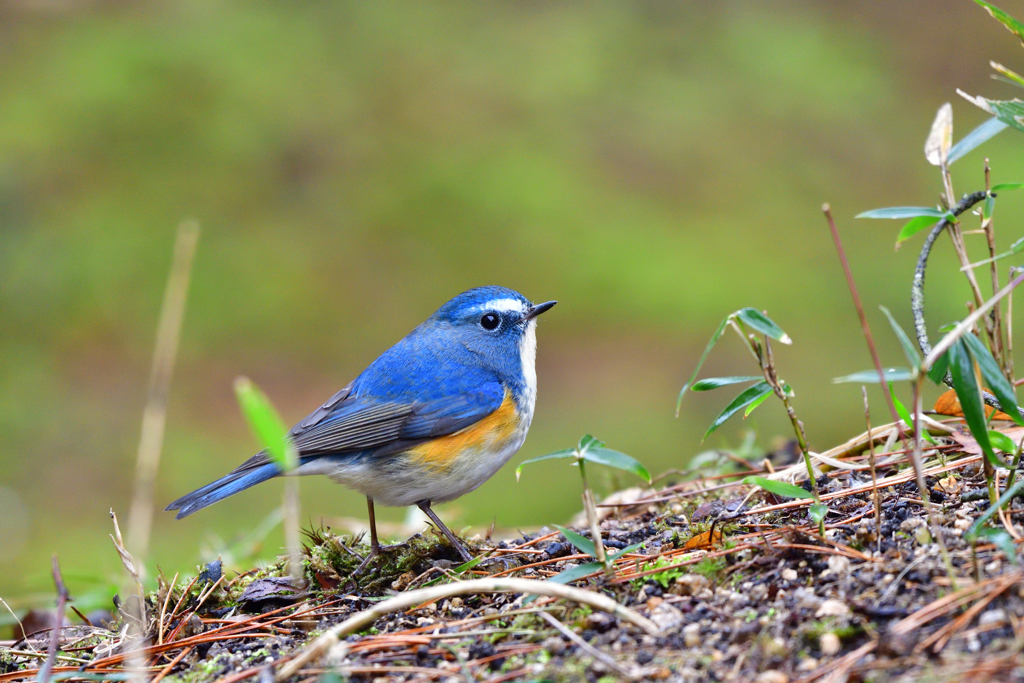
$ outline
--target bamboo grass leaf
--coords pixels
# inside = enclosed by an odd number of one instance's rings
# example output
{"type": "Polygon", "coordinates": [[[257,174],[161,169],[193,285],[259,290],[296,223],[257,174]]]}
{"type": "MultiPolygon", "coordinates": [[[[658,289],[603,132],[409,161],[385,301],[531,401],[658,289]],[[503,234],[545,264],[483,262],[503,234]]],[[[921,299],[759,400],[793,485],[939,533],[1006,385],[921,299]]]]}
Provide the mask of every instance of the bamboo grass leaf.
{"type": "Polygon", "coordinates": [[[980,368],[983,379],[999,400],[1004,412],[1010,416],[1017,424],[1024,425],[1024,421],[1019,412],[1014,388],[1002,372],[998,364],[984,344],[974,335],[968,332],[962,338],[980,368]]]}
{"type": "Polygon", "coordinates": [[[677,399],[676,414],[678,418],[683,397],[688,388],[692,385],[711,350],[723,334],[732,316],[727,316],[720,324],[710,339],[691,376],[681,390],[677,399]]]}
{"type": "Polygon", "coordinates": [[[972,359],[964,340],[960,338],[950,348],[950,371],[952,375],[954,389],[960,402],[964,415],[964,419],[987,459],[994,465],[1003,467],[1004,463],[995,455],[989,440],[981,392],[974,371],[972,359]]]}
{"type": "MultiPolygon", "coordinates": [[[[876,384],[880,382],[877,370],[871,369],[832,379],[832,383],[872,383],[876,384]]],[[[886,382],[908,381],[913,379],[913,373],[909,370],[905,368],[887,368],[882,370],[886,382]]]]}
{"type": "Polygon", "coordinates": [[[743,483],[758,486],[776,495],[792,498],[803,499],[812,499],[814,494],[800,487],[789,483],[756,476],[749,476],[743,479],[743,483]]]}
{"type": "Polygon", "coordinates": [[[713,432],[734,414],[768,393],[772,392],[772,388],[765,380],[756,384],[742,392],[725,408],[713,422],[704,435],[704,439],[713,432]]]}
{"type": "Polygon", "coordinates": [[[731,377],[707,378],[698,381],[691,386],[691,391],[707,391],[734,384],[759,380],[763,378],[760,376],[735,376],[731,377]]]}
{"type": "Polygon", "coordinates": [[[937,219],[933,216],[919,216],[909,221],[903,226],[898,234],[896,243],[897,247],[903,242],[920,232],[937,224],[942,219],[937,219]]]}
{"type": "Polygon", "coordinates": [[[857,215],[856,218],[886,219],[904,219],[920,217],[933,217],[937,219],[943,218],[947,213],[946,211],[928,207],[903,206],[901,207],[890,207],[867,211],[857,215]]]}
{"type": "Polygon", "coordinates": [[[780,327],[765,315],[756,309],[749,307],[741,309],[734,314],[740,321],[754,330],[780,342],[786,344],[791,344],[792,340],[780,327]]]}
{"type": "Polygon", "coordinates": [[[897,322],[886,307],[880,305],[880,308],[887,318],[891,326],[899,341],[904,354],[912,368],[916,368],[920,367],[922,360],[915,346],[903,329],[897,322]]]}
{"type": "Polygon", "coordinates": [[[235,382],[234,387],[237,399],[242,412],[255,436],[274,462],[286,473],[297,466],[297,456],[287,440],[287,428],[277,411],[263,392],[247,378],[239,377],[235,382]]]}
{"type": "Polygon", "coordinates": [[[953,146],[949,153],[946,165],[950,165],[1007,128],[1007,124],[994,117],[981,124],[953,146]]]}

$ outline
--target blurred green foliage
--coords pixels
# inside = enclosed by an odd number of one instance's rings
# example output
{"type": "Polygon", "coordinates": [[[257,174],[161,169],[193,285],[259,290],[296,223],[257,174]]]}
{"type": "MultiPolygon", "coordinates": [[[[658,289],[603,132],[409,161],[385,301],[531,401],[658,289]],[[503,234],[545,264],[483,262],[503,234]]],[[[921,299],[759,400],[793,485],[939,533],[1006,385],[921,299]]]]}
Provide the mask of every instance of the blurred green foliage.
{"type": "MultiPolygon", "coordinates": [[[[245,373],[267,390],[290,423],[313,409],[450,296],[473,285],[502,284],[560,305],[540,326],[538,415],[519,460],[547,452],[592,429],[657,471],[682,466],[697,450],[702,427],[723,407],[712,401],[692,401],[673,419],[674,397],[722,314],[746,305],[766,310],[797,342],[778,351],[813,449],[826,447],[863,427],[859,388],[830,381],[870,364],[819,207],[831,201],[887,365],[901,358],[876,305],[885,303],[906,327],[914,246],[893,253],[893,225],[851,220],[860,210],[905,203],[932,204],[942,187],[920,151],[938,104],[953,100],[958,139],[987,116],[955,96],[955,87],[995,97],[1014,95],[1009,86],[988,81],[988,59],[1021,66],[1018,41],[969,2],[846,3],[412,3],[258,2],[78,3],[0,4],[0,580],[0,595],[48,592],[48,556],[58,552],[73,592],[120,569],[106,538],[109,508],[126,509],[154,332],[176,224],[189,216],[203,224],[173,390],[157,500],[163,504],[221,475],[252,454],[252,441],[233,403],[231,380],[245,373]]],[[[478,491],[441,510],[459,523],[515,528],[564,521],[580,506],[554,476],[517,484],[509,466],[478,491]]],[[[242,537],[281,500],[273,481],[181,522],[158,512],[150,569],[188,570],[211,534],[230,540],[242,537]]],[[[980,188],[982,155],[991,156],[997,181],[1024,181],[1024,146],[1005,134],[957,164],[957,192],[980,188]]],[[[961,316],[967,295],[944,243],[929,270],[929,316],[935,326],[961,316]]],[[[322,480],[303,480],[303,513],[313,520],[365,515],[361,497],[322,480]]],[[[710,445],[737,444],[745,426],[757,428],[763,446],[787,429],[780,411],[765,411],[716,434],[710,445]]],[[[723,344],[706,372],[729,376],[744,361],[739,344],[723,344]]],[[[1022,214],[1019,198],[1009,198],[996,209],[1006,247],[1022,214]]],[[[270,557],[282,542],[271,534],[260,553],[270,557]]],[[[876,420],[886,418],[875,386],[876,420]]]]}

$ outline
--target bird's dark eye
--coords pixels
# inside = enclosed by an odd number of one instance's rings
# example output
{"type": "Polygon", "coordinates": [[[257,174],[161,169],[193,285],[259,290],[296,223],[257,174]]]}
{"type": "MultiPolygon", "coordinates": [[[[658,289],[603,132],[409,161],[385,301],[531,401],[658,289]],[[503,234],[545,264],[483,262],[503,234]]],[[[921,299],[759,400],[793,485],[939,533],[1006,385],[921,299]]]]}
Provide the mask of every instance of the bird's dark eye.
{"type": "Polygon", "coordinates": [[[480,320],[480,325],[486,330],[495,330],[500,324],[500,317],[492,312],[483,315],[480,320]]]}

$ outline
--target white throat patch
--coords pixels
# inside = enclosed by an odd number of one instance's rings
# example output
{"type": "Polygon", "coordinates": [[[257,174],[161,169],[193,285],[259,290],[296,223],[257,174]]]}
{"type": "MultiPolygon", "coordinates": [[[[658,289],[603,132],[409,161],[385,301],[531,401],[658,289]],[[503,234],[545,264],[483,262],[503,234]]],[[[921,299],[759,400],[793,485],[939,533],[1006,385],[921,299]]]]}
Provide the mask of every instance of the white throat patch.
{"type": "Polygon", "coordinates": [[[520,340],[520,352],[524,385],[523,396],[523,404],[521,408],[525,413],[524,417],[527,425],[532,421],[537,393],[537,377],[535,364],[537,343],[536,338],[536,320],[530,320],[520,340]]]}

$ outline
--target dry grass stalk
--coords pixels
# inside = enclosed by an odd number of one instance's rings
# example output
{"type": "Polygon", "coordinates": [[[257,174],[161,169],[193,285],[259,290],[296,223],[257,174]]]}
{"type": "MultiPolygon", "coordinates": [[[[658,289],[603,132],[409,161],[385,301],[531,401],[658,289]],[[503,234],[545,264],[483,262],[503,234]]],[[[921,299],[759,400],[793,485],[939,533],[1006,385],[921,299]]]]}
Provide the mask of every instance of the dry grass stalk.
{"type": "Polygon", "coordinates": [[[129,513],[129,543],[141,561],[147,556],[153,513],[153,496],[164,436],[169,388],[176,357],[192,264],[199,233],[199,225],[188,220],[178,227],[172,265],[162,305],[151,369],[147,402],[144,411],[136,465],[136,473],[132,501],[129,513]]]}

